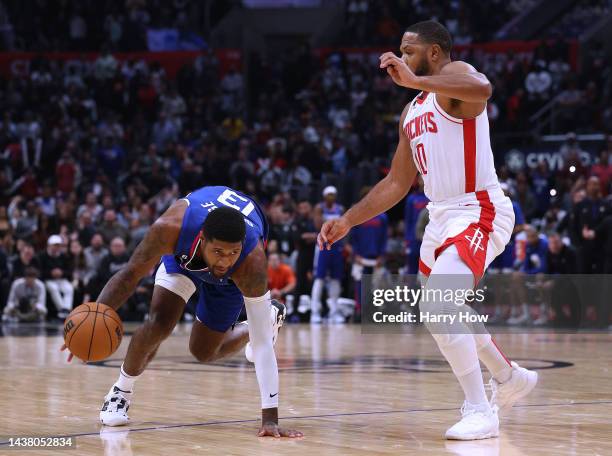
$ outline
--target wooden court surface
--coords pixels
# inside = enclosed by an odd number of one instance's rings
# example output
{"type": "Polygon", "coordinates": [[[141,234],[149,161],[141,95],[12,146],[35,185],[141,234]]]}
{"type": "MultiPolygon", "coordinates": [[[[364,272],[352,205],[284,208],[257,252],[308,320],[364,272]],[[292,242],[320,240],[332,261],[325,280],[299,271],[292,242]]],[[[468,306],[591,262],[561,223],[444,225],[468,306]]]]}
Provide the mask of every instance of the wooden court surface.
{"type": "Polygon", "coordinates": [[[450,442],[443,439],[444,431],[458,419],[462,397],[460,389],[429,334],[422,332],[412,335],[362,335],[358,326],[315,327],[290,325],[283,328],[276,348],[281,372],[281,425],[301,430],[306,435],[299,440],[256,438],[260,414],[258,389],[253,368],[240,353],[210,365],[197,364],[188,353],[189,326],[182,326],[162,345],[155,360],[137,383],[130,413],[132,423],[126,428],[103,428],[97,420],[103,397],[115,379],[129,340],[126,336],[118,352],[101,365],[68,364],[59,349],[62,339],[56,325],[24,331],[4,326],[0,344],[0,405],[0,455],[28,454],[107,455],[112,456],[190,454],[239,455],[371,455],[375,454],[496,456],[543,455],[612,455],[612,334],[557,334],[550,332],[499,335],[497,341],[510,357],[539,370],[540,384],[527,400],[502,417],[501,437],[480,442],[450,442]],[[78,448],[69,450],[28,450],[8,448],[7,437],[29,435],[76,436],[78,448]]]}

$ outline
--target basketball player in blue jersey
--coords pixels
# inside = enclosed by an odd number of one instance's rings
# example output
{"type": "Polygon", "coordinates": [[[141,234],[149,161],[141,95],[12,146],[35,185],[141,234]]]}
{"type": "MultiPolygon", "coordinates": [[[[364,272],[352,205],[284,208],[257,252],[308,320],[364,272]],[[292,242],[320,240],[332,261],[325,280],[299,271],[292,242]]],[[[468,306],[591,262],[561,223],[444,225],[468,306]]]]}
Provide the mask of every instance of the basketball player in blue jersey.
{"type": "Polygon", "coordinates": [[[267,262],[264,247],[267,238],[268,226],[263,212],[255,201],[227,187],[219,186],[202,188],[175,202],[151,227],[132,255],[127,266],[115,274],[106,285],[97,300],[117,309],[131,296],[140,280],[157,264],[154,289],[148,319],[133,335],[117,381],[106,395],[99,419],[104,425],[115,426],[127,424],[129,419],[127,414],[135,382],[155,355],[161,343],[170,335],[182,314],[186,303],[197,290],[199,296],[189,344],[190,352],[201,362],[213,361],[235,352],[246,346],[247,359],[254,362],[262,400],[262,423],[258,436],[297,437],[303,435],[297,431],[281,429],[278,425],[279,384],[277,364],[273,346],[285,316],[285,306],[272,300],[268,289],[267,262]],[[244,305],[249,322],[236,323],[244,305]]]}
{"type": "MultiPolygon", "coordinates": [[[[328,277],[329,314],[328,321],[334,323],[344,323],[344,318],[339,312],[337,303],[340,295],[341,285],[344,268],[344,261],[342,253],[343,247],[343,242],[335,242],[330,250],[319,250],[316,246],[314,263],[315,281],[314,279],[311,295],[311,314],[310,323],[321,324],[321,296],[325,282],[328,277]]],[[[344,207],[336,203],[337,191],[334,186],[327,186],[323,191],[324,200],[315,207],[313,216],[315,228],[319,231],[325,222],[341,217],[344,212],[344,207]]]]}

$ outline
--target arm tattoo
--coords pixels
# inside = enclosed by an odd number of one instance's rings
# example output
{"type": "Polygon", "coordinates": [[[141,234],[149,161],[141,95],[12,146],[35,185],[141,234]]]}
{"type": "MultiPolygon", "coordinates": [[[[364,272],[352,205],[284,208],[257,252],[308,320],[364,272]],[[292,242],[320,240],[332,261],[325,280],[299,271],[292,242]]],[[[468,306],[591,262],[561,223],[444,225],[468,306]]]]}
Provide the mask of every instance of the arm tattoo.
{"type": "Polygon", "coordinates": [[[105,304],[117,309],[132,295],[140,279],[147,274],[160,259],[162,255],[172,252],[173,248],[168,241],[172,238],[172,233],[171,228],[168,224],[158,221],[150,228],[142,242],[138,246],[132,255],[126,267],[116,273],[108,282],[99,295],[97,301],[105,304]]]}

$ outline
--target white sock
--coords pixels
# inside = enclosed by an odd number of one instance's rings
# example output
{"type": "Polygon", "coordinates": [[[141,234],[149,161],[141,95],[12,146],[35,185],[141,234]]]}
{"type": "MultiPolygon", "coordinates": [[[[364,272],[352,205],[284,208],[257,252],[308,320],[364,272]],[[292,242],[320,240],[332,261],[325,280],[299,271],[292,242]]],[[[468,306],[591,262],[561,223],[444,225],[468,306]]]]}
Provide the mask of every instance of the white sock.
{"type": "Polygon", "coordinates": [[[489,404],[486,394],[482,377],[482,374],[480,370],[480,365],[478,368],[467,374],[460,376],[456,376],[464,392],[466,400],[471,404],[481,407],[486,408],[489,404]]]}
{"type": "MultiPolygon", "coordinates": [[[[444,323],[438,325],[426,323],[426,327],[432,334],[441,352],[449,364],[464,391],[466,400],[473,405],[489,410],[489,405],[484,386],[478,355],[475,337],[467,327],[461,328],[448,326],[444,323]]],[[[437,258],[425,288],[425,293],[431,290],[467,290],[473,288],[473,276],[471,271],[461,259],[455,246],[451,245],[437,258]]],[[[435,298],[421,300],[420,307],[421,312],[426,311],[434,313],[456,315],[458,310],[454,303],[446,303],[435,298]]]]}
{"type": "Polygon", "coordinates": [[[508,360],[494,342],[489,334],[475,334],[474,337],[476,341],[477,349],[479,358],[487,368],[495,380],[500,383],[503,383],[510,379],[512,374],[512,367],[508,360]]]}
{"type": "Polygon", "coordinates": [[[131,376],[125,373],[124,369],[122,364],[119,377],[115,384],[119,389],[123,391],[128,393],[132,393],[134,388],[135,381],[140,377],[140,375],[136,376],[131,376]]]}

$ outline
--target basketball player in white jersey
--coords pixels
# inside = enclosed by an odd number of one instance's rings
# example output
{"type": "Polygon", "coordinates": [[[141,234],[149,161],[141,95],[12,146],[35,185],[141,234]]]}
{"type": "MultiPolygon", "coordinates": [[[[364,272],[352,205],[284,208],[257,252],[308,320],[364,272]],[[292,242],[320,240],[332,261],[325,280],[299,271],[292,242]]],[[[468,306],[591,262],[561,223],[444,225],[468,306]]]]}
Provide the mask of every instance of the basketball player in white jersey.
{"type": "MultiPolygon", "coordinates": [[[[402,112],[399,124],[399,141],[389,174],[362,199],[341,217],[327,222],[322,227],[318,241],[320,248],[327,248],[347,234],[351,228],[391,208],[405,197],[418,172],[423,175],[430,217],[420,251],[420,271],[429,277],[425,291],[452,287],[459,291],[473,288],[493,259],[502,252],[512,233],[514,217],[511,201],[503,194],[496,175],[490,143],[486,104],[493,90],[487,78],[465,62],[450,60],[451,36],[442,25],[434,21],[424,21],[409,27],[403,36],[400,49],[401,58],[388,51],[380,57],[380,67],[385,69],[397,85],[422,91],[402,112]]],[[[533,389],[537,381],[537,374],[510,362],[497,347],[489,334],[434,330],[427,325],[464,391],[465,401],[461,409],[462,419],[446,431],[446,439],[470,440],[497,437],[499,433],[498,409],[510,407],[533,389]],[[486,394],[479,359],[491,373],[492,396],[490,402],[486,394]]],[[[421,311],[440,312],[448,311],[443,302],[429,302],[420,303],[421,311]]]]}

